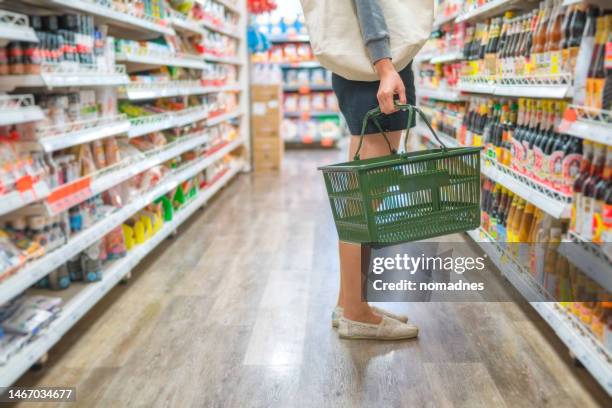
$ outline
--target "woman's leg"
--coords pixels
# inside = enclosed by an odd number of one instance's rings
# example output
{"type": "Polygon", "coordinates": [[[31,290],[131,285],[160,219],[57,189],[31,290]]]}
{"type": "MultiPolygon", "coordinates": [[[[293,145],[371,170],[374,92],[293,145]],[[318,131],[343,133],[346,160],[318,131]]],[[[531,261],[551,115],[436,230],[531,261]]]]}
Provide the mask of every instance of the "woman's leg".
{"type": "MultiPolygon", "coordinates": [[[[372,311],[367,302],[361,301],[362,283],[361,265],[362,261],[362,245],[339,241],[339,247],[340,269],[340,287],[338,299],[338,305],[344,309],[344,315],[347,319],[362,322],[378,324],[382,317],[372,311]]],[[[371,135],[366,135],[360,152],[361,159],[389,155],[389,147],[381,134],[373,134],[371,135]]],[[[401,135],[401,131],[389,132],[387,136],[391,145],[394,149],[398,148],[401,135]]],[[[359,143],[360,136],[351,136],[349,152],[349,158],[352,160],[359,143]]]]}

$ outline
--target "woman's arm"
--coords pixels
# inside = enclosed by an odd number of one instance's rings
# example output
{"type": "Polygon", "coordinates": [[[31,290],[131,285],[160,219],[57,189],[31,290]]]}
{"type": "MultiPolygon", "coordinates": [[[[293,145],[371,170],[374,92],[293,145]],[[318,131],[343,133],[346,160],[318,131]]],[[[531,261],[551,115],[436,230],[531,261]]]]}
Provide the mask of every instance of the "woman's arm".
{"type": "Polygon", "coordinates": [[[354,0],[355,7],[359,22],[364,43],[367,49],[375,69],[380,79],[380,84],[377,97],[382,112],[386,114],[392,113],[396,111],[393,100],[394,95],[399,95],[399,99],[400,103],[406,103],[405,88],[402,80],[391,62],[390,39],[385,19],[379,0],[354,0]]]}

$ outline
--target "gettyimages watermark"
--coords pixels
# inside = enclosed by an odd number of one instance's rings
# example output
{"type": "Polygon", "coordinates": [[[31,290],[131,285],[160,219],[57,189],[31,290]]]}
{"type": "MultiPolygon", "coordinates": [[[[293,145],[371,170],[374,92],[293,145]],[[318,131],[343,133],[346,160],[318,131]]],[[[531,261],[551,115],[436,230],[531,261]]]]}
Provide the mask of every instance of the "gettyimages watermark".
{"type": "MultiPolygon", "coordinates": [[[[364,300],[375,302],[508,302],[523,298],[530,302],[598,302],[612,299],[604,284],[599,284],[570,262],[557,245],[541,244],[520,244],[498,243],[479,246],[464,242],[416,242],[373,250],[369,255],[369,264],[364,264],[362,270],[363,279],[362,296],[364,300]],[[522,290],[519,295],[516,288],[522,290]]],[[[612,269],[604,272],[612,274],[612,269]]]]}

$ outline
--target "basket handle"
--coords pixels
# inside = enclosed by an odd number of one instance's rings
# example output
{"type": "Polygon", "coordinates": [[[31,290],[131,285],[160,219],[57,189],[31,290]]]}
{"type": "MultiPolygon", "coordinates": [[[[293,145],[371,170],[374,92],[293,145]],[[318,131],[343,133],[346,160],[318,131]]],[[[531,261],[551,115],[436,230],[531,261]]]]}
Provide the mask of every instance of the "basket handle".
{"type": "MultiPolygon", "coordinates": [[[[355,161],[360,159],[359,154],[362,146],[366,128],[369,120],[371,120],[383,136],[389,148],[391,154],[395,154],[396,150],[392,148],[386,133],[382,128],[376,117],[383,115],[379,106],[367,112],[364,118],[362,126],[359,144],[354,157],[355,161]]],[[[396,108],[403,111],[408,111],[408,120],[406,128],[409,129],[414,117],[414,112],[416,111],[427,126],[444,152],[447,150],[446,145],[441,141],[424,113],[416,106],[408,104],[401,104],[395,101],[396,108]]],[[[408,138],[406,137],[404,141],[404,150],[407,151],[407,142],[408,138]]]]}

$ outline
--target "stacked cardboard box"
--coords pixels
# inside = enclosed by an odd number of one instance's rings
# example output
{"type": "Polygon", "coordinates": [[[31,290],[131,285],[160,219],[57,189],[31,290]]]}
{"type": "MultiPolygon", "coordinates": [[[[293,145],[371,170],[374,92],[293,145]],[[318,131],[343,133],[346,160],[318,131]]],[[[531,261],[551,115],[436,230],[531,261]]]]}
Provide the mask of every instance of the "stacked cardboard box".
{"type": "Polygon", "coordinates": [[[284,147],[282,136],[280,132],[282,117],[281,105],[282,87],[279,83],[278,85],[252,85],[252,100],[251,119],[253,158],[255,171],[275,170],[279,170],[282,162],[284,147]]]}

